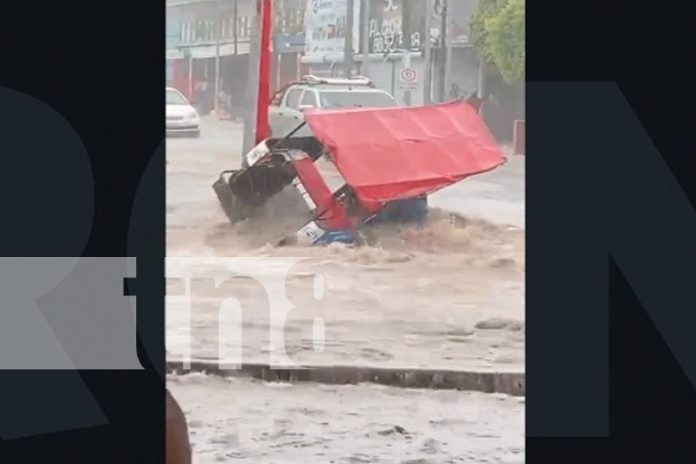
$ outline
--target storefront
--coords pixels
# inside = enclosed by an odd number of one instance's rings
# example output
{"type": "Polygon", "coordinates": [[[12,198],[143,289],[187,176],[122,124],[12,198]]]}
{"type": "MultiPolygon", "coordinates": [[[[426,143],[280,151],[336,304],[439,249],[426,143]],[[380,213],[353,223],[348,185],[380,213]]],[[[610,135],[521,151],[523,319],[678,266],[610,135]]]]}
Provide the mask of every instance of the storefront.
{"type": "Polygon", "coordinates": [[[303,66],[299,63],[304,53],[305,43],[305,38],[304,34],[278,34],[274,40],[274,84],[275,90],[283,86],[302,77],[303,66]]]}

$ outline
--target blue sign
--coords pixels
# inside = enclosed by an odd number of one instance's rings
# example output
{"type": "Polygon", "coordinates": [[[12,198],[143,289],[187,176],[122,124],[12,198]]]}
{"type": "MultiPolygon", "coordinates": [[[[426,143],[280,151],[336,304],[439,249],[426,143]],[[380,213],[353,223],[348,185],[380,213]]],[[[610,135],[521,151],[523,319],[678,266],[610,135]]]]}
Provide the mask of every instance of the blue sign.
{"type": "Polygon", "coordinates": [[[303,52],[305,47],[305,38],[304,34],[278,34],[275,38],[274,49],[275,53],[296,53],[303,52]]]}

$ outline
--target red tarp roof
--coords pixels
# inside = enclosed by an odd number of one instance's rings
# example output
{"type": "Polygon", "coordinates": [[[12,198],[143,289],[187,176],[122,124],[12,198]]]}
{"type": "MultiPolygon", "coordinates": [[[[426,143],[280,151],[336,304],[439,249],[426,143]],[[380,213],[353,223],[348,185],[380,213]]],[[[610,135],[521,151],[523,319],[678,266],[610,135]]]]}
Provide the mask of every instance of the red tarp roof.
{"type": "Polygon", "coordinates": [[[426,106],[370,109],[315,110],[306,112],[306,120],[315,135],[330,151],[337,167],[348,184],[354,188],[361,201],[370,203],[417,197],[444,188],[469,176],[490,170],[504,163],[505,159],[501,149],[476,111],[462,100],[450,103],[426,106]]]}

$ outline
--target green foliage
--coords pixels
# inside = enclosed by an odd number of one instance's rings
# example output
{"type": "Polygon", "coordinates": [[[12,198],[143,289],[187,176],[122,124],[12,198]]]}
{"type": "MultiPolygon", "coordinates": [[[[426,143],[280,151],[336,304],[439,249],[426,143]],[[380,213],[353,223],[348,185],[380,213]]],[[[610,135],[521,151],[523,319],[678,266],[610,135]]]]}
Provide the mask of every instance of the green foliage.
{"type": "Polygon", "coordinates": [[[502,7],[506,4],[508,0],[480,0],[478,6],[471,19],[470,26],[470,33],[474,44],[487,62],[492,63],[493,58],[487,45],[488,32],[486,28],[486,21],[496,16],[502,7]]]}
{"type": "Polygon", "coordinates": [[[486,62],[495,66],[508,82],[519,82],[524,80],[525,44],[525,0],[481,0],[471,22],[471,35],[475,45],[486,62]]]}

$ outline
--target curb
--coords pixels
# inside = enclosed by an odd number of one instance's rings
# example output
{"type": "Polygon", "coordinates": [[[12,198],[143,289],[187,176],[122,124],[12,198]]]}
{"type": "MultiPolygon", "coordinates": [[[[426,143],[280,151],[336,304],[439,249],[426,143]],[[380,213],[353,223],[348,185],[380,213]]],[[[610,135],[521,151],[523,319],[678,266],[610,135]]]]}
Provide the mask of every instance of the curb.
{"type": "Polygon", "coordinates": [[[167,372],[179,374],[193,372],[200,372],[225,377],[237,377],[244,376],[270,382],[276,381],[295,382],[312,382],[328,384],[347,384],[372,383],[403,388],[443,389],[477,391],[487,393],[499,393],[514,396],[525,396],[525,375],[521,373],[456,371],[452,370],[408,368],[392,368],[349,366],[309,366],[297,368],[273,367],[267,364],[245,364],[237,368],[222,368],[217,361],[192,361],[185,367],[182,361],[166,361],[167,372]]]}

